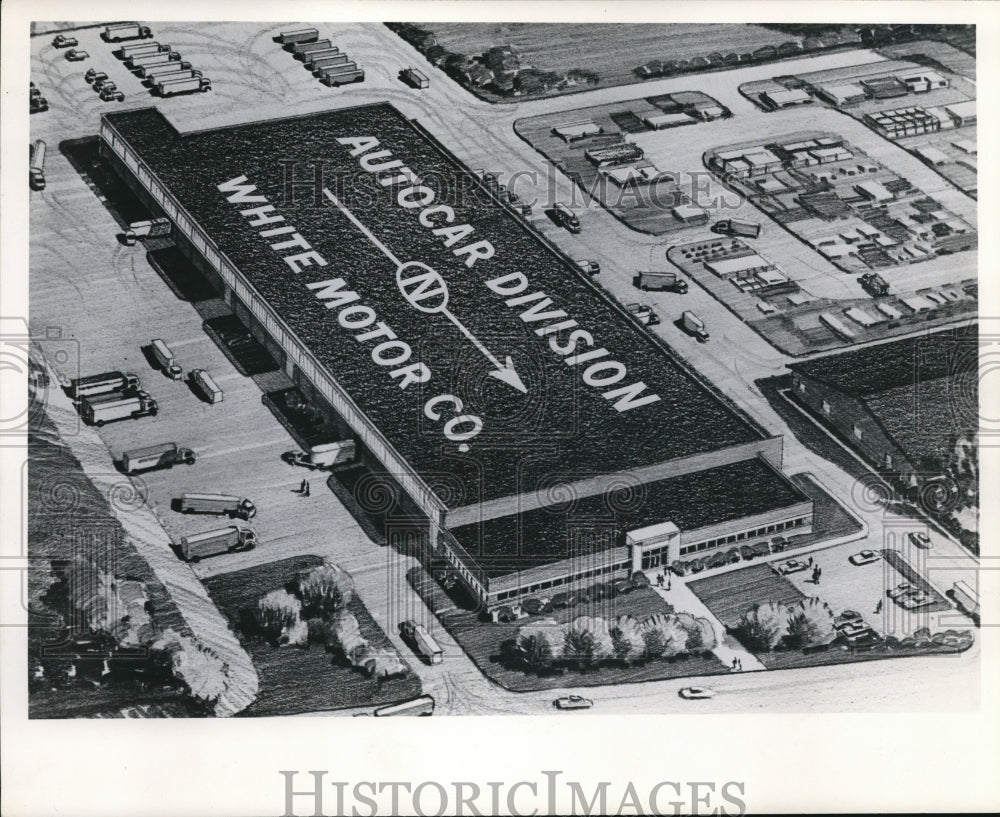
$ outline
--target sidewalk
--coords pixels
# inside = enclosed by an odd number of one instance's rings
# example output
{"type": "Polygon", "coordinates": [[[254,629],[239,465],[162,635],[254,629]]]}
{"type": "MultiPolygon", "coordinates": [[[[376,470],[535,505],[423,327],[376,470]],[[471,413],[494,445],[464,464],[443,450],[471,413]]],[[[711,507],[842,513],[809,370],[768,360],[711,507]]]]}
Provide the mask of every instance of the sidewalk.
{"type": "Polygon", "coordinates": [[[58,377],[51,368],[46,368],[51,384],[47,395],[46,414],[55,426],[62,441],[79,461],[82,469],[98,491],[111,499],[109,506],[131,542],[146,561],[177,606],[197,641],[217,654],[226,664],[227,684],[215,707],[216,717],[234,716],[254,701],[258,691],[258,677],[253,664],[201,583],[187,564],[180,562],[170,547],[170,540],[149,506],[114,501],[114,497],[120,497],[132,486],[127,477],[114,472],[109,451],[95,430],[79,421],[75,408],[58,385],[58,377]]]}

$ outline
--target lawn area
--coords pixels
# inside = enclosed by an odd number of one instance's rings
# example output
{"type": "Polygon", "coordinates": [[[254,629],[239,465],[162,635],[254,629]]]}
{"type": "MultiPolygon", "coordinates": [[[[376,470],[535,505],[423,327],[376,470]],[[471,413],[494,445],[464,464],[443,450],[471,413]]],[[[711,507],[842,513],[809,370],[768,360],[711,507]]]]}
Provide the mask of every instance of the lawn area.
{"type": "Polygon", "coordinates": [[[567,670],[558,674],[540,676],[505,666],[499,659],[501,646],[505,641],[514,639],[520,626],[544,618],[550,618],[562,623],[584,615],[610,617],[628,614],[640,620],[655,613],[667,613],[669,608],[657,593],[649,588],[641,588],[615,598],[506,623],[484,623],[474,611],[458,609],[437,583],[428,579],[422,569],[410,572],[409,580],[423,596],[442,624],[487,678],[507,690],[517,692],[574,687],[634,683],[692,676],[727,673],[729,669],[715,656],[680,657],[676,659],[653,661],[643,665],[624,666],[602,666],[583,671],[567,670]]]}
{"type": "Polygon", "coordinates": [[[719,620],[729,629],[736,626],[744,612],[756,604],[769,601],[793,604],[804,597],[803,593],[784,577],[777,575],[767,564],[759,564],[742,569],[734,570],[688,583],[688,586],[719,620]]]}
{"type": "MultiPolygon", "coordinates": [[[[259,693],[256,701],[240,715],[250,717],[283,715],[381,705],[409,699],[421,693],[420,680],[412,671],[405,676],[380,683],[346,664],[316,644],[307,650],[293,647],[274,648],[257,637],[250,622],[250,611],[258,599],[268,592],[285,586],[302,570],[322,564],[323,559],[313,556],[301,556],[214,577],[205,580],[205,587],[220,610],[227,618],[253,662],[259,677],[259,693]]],[[[354,598],[347,608],[358,620],[362,635],[375,649],[396,652],[390,641],[359,599],[354,598]]]]}

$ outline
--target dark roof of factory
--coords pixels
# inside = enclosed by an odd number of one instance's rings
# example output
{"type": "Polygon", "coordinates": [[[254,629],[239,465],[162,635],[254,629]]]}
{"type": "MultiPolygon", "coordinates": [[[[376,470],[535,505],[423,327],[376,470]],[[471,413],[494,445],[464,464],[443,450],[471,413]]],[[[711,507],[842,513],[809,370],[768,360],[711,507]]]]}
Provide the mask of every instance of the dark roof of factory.
{"type": "Polygon", "coordinates": [[[464,494],[481,501],[531,490],[554,472],[591,476],[631,469],[762,439],[768,435],[697,376],[521,220],[496,200],[446,149],[386,102],[277,120],[181,134],[154,108],[107,114],[104,118],[217,246],[424,481],[432,485],[436,474],[462,482],[464,494]],[[393,185],[382,185],[337,138],[371,136],[378,138],[380,148],[402,162],[456,212],[452,225],[469,224],[475,232],[457,245],[488,239],[497,253],[471,267],[417,218],[422,210],[400,207],[393,185]],[[551,344],[566,340],[567,330],[544,336],[537,331],[557,318],[526,322],[520,314],[540,302],[511,307],[484,282],[521,270],[530,279],[527,293],[544,291],[552,310],[562,309],[595,339],[592,347],[627,366],[627,376],[615,386],[586,386],[580,375],[589,363],[570,366],[551,344]],[[370,357],[374,343],[361,343],[338,323],[338,309],[329,309],[307,285],[341,277],[414,352],[410,362],[423,361],[433,373],[429,381],[404,388],[370,357]],[[422,312],[410,305],[397,285],[395,263],[322,193],[324,187],[336,193],[343,205],[401,262],[418,261],[437,269],[448,286],[448,310],[498,360],[511,357],[528,390],[525,394],[486,374],[494,367],[480,348],[441,313],[422,312]],[[261,205],[231,203],[217,186],[244,175],[286,220],[328,263],[295,271],[269,246],[288,237],[266,237],[239,210],[261,205]],[[464,412],[483,417],[484,428],[465,453],[441,434],[442,424],[455,414],[450,403],[440,404],[441,420],[430,420],[423,409],[430,397],[455,394],[464,402],[464,412]],[[660,401],[621,412],[601,392],[642,381],[660,401]]]}
{"type": "Polygon", "coordinates": [[[490,578],[570,558],[584,556],[622,543],[623,533],[668,521],[673,522],[683,533],[811,501],[806,495],[762,458],[755,458],[628,488],[590,496],[565,503],[457,527],[448,531],[490,578]]]}

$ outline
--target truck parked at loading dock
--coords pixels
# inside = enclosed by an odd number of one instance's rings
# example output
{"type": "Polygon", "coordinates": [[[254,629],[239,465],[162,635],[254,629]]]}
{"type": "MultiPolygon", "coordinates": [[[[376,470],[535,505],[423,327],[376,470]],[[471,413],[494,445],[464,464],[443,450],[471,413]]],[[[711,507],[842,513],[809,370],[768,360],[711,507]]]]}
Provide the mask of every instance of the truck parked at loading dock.
{"type": "Polygon", "coordinates": [[[709,338],[709,334],[705,328],[705,323],[692,312],[688,311],[684,311],[681,316],[682,324],[683,328],[690,334],[697,338],[701,342],[706,342],[709,338]]]}
{"type": "Polygon", "coordinates": [[[188,514],[197,513],[226,515],[232,518],[252,519],[256,514],[256,507],[249,499],[233,496],[217,494],[186,494],[181,495],[178,505],[178,510],[182,513],[188,514]]]}
{"type": "Polygon", "coordinates": [[[36,140],[32,146],[31,151],[31,157],[29,171],[29,183],[31,188],[35,190],[44,190],[46,183],[44,172],[44,168],[46,149],[46,143],[42,140],[36,140]]]}
{"type": "Polygon", "coordinates": [[[717,222],[712,229],[715,232],[727,235],[754,238],[758,238],[761,231],[761,225],[756,223],[745,221],[728,219],[717,222]]]}
{"type": "Polygon", "coordinates": [[[152,36],[151,28],[135,23],[127,23],[107,26],[101,36],[106,42],[118,42],[122,40],[142,39],[146,39],[152,36]]]}
{"type": "Polygon", "coordinates": [[[672,291],[682,295],[688,291],[688,286],[687,282],[678,277],[676,273],[667,271],[640,271],[637,279],[636,286],[645,291],[672,291]]]}
{"type": "Polygon", "coordinates": [[[170,468],[177,464],[194,465],[197,456],[193,450],[179,446],[175,443],[170,442],[124,452],[121,459],[123,471],[127,474],[161,468],[170,468]]]}
{"type": "Polygon", "coordinates": [[[123,373],[119,371],[112,371],[71,380],[68,392],[70,398],[76,400],[116,392],[131,392],[139,390],[141,385],[138,376],[132,373],[123,373]]]}
{"type": "Polygon", "coordinates": [[[180,544],[179,549],[182,556],[186,561],[197,562],[206,557],[226,553],[251,550],[255,547],[257,540],[255,532],[251,529],[234,525],[220,529],[197,534],[183,538],[180,544]]]}
{"type": "Polygon", "coordinates": [[[146,392],[140,391],[134,394],[125,394],[117,392],[84,398],[81,402],[80,413],[85,422],[92,425],[102,426],[109,422],[126,419],[135,419],[146,416],[156,416],[158,409],[157,403],[146,392]]]}
{"type": "Polygon", "coordinates": [[[196,76],[184,79],[154,82],[152,86],[153,93],[165,97],[195,92],[206,92],[211,90],[211,80],[207,78],[196,76]]]}

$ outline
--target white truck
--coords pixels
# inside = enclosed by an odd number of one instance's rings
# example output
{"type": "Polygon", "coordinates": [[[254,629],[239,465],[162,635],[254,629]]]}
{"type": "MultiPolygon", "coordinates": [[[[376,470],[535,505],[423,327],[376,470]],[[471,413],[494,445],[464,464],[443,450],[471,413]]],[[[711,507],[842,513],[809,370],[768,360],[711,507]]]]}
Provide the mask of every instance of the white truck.
{"type": "Polygon", "coordinates": [[[172,349],[161,339],[152,339],[149,349],[151,356],[156,363],[167,376],[174,380],[180,380],[183,375],[183,368],[177,363],[172,349]]]}
{"type": "Polygon", "coordinates": [[[718,221],[713,225],[712,230],[717,233],[733,236],[747,237],[755,239],[759,237],[761,230],[761,225],[757,223],[732,219],[728,219],[718,221]]]}
{"type": "Polygon", "coordinates": [[[707,342],[709,338],[709,334],[706,329],[703,321],[690,311],[684,311],[681,316],[682,324],[683,328],[700,342],[707,342]]]}
{"type": "Polygon", "coordinates": [[[44,189],[46,185],[44,171],[44,167],[46,151],[46,143],[39,139],[34,142],[31,151],[31,158],[29,170],[29,183],[31,188],[39,191],[44,189]]]}
{"type": "Polygon", "coordinates": [[[138,238],[152,238],[169,236],[172,231],[172,225],[169,219],[164,217],[158,217],[153,219],[134,222],[130,223],[128,228],[124,234],[125,243],[131,246],[135,244],[138,238]]]}
{"type": "Polygon", "coordinates": [[[290,464],[303,466],[312,469],[330,468],[334,466],[354,461],[356,453],[356,446],[354,440],[343,440],[335,442],[313,446],[306,452],[290,451],[283,456],[290,464]]]}
{"type": "Polygon", "coordinates": [[[127,392],[139,390],[141,385],[138,376],[132,373],[123,373],[118,370],[79,378],[72,380],[68,391],[70,398],[76,400],[114,392],[127,392]]]}
{"type": "Polygon", "coordinates": [[[197,562],[206,557],[226,553],[251,550],[256,546],[257,538],[255,532],[251,529],[235,525],[182,538],[179,548],[182,556],[186,561],[197,562]]]}
{"type": "Polygon", "coordinates": [[[381,707],[375,710],[373,715],[377,717],[394,716],[432,716],[436,704],[434,698],[429,695],[423,695],[411,700],[381,707]]]}
{"type": "Polygon", "coordinates": [[[430,83],[428,77],[420,71],[414,68],[407,68],[400,72],[400,79],[412,88],[417,89],[424,89],[428,88],[430,83]]]}
{"type": "Polygon", "coordinates": [[[428,664],[440,664],[443,660],[443,650],[429,632],[424,625],[410,620],[404,620],[399,626],[401,635],[428,664]]]}
{"type": "Polygon", "coordinates": [[[330,67],[348,62],[348,55],[339,52],[339,49],[334,48],[328,50],[313,52],[308,55],[304,61],[304,66],[309,70],[314,72],[321,68],[330,67]]]}
{"type": "Polygon", "coordinates": [[[189,378],[192,385],[195,389],[205,400],[211,404],[222,402],[224,398],[223,392],[207,372],[202,369],[195,369],[190,372],[189,378]]]}
{"type": "Polygon", "coordinates": [[[637,286],[644,291],[672,291],[682,295],[688,291],[688,284],[674,272],[668,271],[639,271],[637,286]]]}
{"type": "Polygon", "coordinates": [[[224,515],[234,518],[241,518],[248,521],[256,515],[256,507],[249,499],[235,496],[216,494],[186,493],[180,497],[178,505],[179,512],[187,514],[198,513],[224,515]]]}
{"type": "Polygon", "coordinates": [[[135,419],[146,416],[156,416],[158,409],[157,402],[145,392],[140,391],[133,394],[125,394],[117,392],[84,398],[81,402],[80,413],[85,422],[92,425],[102,426],[109,422],[126,419],[135,419]]]}
{"type": "Polygon", "coordinates": [[[152,36],[151,28],[136,23],[126,23],[107,26],[102,34],[102,38],[108,42],[118,42],[122,40],[147,39],[152,36]]]}
{"type": "Polygon", "coordinates": [[[955,582],[952,587],[952,594],[958,606],[970,616],[978,616],[980,611],[980,605],[978,593],[965,582],[960,580],[955,582]]]}
{"type": "Polygon", "coordinates": [[[166,61],[149,65],[145,65],[135,69],[134,73],[148,84],[153,80],[169,74],[175,74],[181,77],[202,75],[201,71],[193,69],[192,64],[186,61],[166,61]]]}
{"type": "Polygon", "coordinates": [[[173,50],[170,44],[162,44],[155,42],[149,42],[125,45],[118,49],[116,53],[120,59],[124,59],[130,56],[136,55],[160,53],[169,53],[173,50]]]}
{"type": "Polygon", "coordinates": [[[160,468],[170,468],[177,464],[194,465],[197,456],[193,450],[179,446],[175,443],[169,442],[123,452],[121,460],[124,472],[130,474],[160,468]]]}
{"type": "Polygon", "coordinates": [[[148,66],[170,62],[181,62],[181,56],[179,52],[173,51],[167,52],[158,52],[142,54],[134,54],[125,58],[124,62],[127,67],[134,71],[141,67],[148,66]]]}
{"type": "Polygon", "coordinates": [[[174,80],[155,82],[152,87],[153,93],[162,97],[166,97],[195,92],[206,92],[211,90],[211,80],[203,77],[196,76],[185,79],[174,80]]]}

